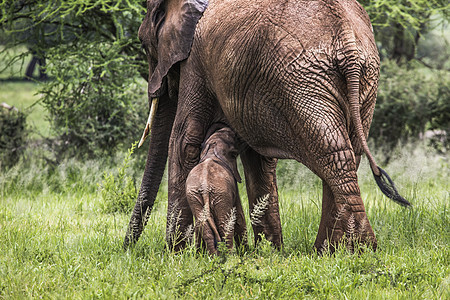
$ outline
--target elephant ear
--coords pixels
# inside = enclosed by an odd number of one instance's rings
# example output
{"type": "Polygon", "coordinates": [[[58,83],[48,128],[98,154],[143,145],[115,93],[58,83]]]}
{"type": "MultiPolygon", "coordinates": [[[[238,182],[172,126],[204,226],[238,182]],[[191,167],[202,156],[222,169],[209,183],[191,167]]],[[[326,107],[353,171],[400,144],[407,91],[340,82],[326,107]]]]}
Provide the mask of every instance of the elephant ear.
{"type": "Polygon", "coordinates": [[[149,81],[149,94],[154,97],[161,96],[156,92],[161,89],[163,80],[173,65],[187,58],[190,52],[197,24],[208,4],[208,0],[169,0],[167,1],[159,1],[151,13],[151,19],[157,41],[157,53],[158,61],[149,81]]]}
{"type": "Polygon", "coordinates": [[[232,170],[233,175],[236,181],[240,183],[241,183],[242,180],[239,173],[237,165],[237,160],[235,159],[233,163],[232,170]]]}

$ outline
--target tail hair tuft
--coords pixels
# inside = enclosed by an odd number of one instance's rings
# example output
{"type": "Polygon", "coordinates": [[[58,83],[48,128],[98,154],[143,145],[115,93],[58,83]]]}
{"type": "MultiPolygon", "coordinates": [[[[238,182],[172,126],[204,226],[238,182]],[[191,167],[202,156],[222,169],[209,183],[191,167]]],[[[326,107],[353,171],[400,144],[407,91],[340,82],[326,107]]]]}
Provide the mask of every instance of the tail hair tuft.
{"type": "Polygon", "coordinates": [[[373,174],[376,182],[379,187],[383,193],[384,194],[389,198],[398,204],[403,206],[406,207],[410,207],[411,203],[409,202],[400,195],[397,190],[392,180],[388,175],[382,168],[378,167],[378,168],[380,172],[380,176],[377,176],[374,172],[373,174]]]}

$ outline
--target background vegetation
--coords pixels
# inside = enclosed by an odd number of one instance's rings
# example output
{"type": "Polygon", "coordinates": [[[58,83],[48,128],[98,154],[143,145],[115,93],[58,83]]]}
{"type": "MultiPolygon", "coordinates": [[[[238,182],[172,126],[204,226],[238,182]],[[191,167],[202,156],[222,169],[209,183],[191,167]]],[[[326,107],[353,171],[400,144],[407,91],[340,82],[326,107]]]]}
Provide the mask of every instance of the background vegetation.
{"type": "MultiPolygon", "coordinates": [[[[447,1],[397,0],[361,1],[371,16],[382,60],[381,81],[370,141],[378,159],[393,178],[402,194],[413,204],[413,209],[403,209],[388,201],[376,187],[365,159],[358,174],[364,202],[379,243],[378,252],[366,251],[359,255],[350,254],[343,248],[333,256],[317,257],[312,248],[319,223],[321,202],[321,184],[317,177],[295,162],[281,161],[277,170],[285,247],[282,251],[274,251],[266,242],[238,256],[234,251],[221,257],[210,257],[191,248],[177,255],[166,250],[164,241],[167,187],[164,179],[147,228],[135,248],[124,253],[121,246],[143,170],[145,149],[133,149],[132,142],[139,138],[146,118],[146,62],[136,36],[144,11],[144,1],[74,0],[40,1],[11,0],[0,2],[0,100],[18,108],[18,112],[0,110],[0,298],[218,298],[317,298],[448,299],[450,279],[449,258],[450,230],[448,213],[450,174],[448,151],[448,134],[450,127],[449,5],[447,1]],[[45,70],[47,77],[22,79],[33,56],[46,59],[45,70]]],[[[239,185],[244,208],[248,209],[244,185],[239,185]]]]}
{"type": "MultiPolygon", "coordinates": [[[[50,1],[3,1],[0,5],[1,14],[0,19],[0,41],[3,45],[1,57],[4,71],[13,64],[24,64],[30,55],[46,62],[44,69],[48,80],[38,88],[41,95],[40,102],[45,108],[48,114],[52,131],[52,138],[46,142],[55,156],[50,159],[58,161],[64,156],[93,157],[112,153],[117,146],[131,143],[134,136],[142,129],[139,121],[146,118],[146,90],[144,80],[148,77],[145,56],[136,35],[144,12],[144,1],[82,1],[78,0],[50,1]],[[10,50],[20,45],[23,51],[19,53],[10,50]]],[[[13,75],[23,76],[25,69],[18,73],[13,75]]]]}

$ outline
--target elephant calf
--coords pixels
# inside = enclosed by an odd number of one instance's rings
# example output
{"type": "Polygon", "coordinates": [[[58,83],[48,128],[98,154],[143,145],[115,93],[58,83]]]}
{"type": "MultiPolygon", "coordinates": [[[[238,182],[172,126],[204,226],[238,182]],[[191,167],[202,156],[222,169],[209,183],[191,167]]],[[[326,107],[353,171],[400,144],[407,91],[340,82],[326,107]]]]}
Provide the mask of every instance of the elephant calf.
{"type": "Polygon", "coordinates": [[[237,167],[236,159],[238,152],[236,145],[236,135],[230,128],[221,126],[213,126],[209,131],[203,144],[199,163],[189,173],[186,183],[186,193],[188,202],[195,219],[195,233],[198,247],[202,242],[210,254],[217,254],[217,249],[218,242],[225,242],[228,248],[233,248],[233,237],[237,246],[246,242],[246,225],[237,185],[241,180],[237,167]]]}

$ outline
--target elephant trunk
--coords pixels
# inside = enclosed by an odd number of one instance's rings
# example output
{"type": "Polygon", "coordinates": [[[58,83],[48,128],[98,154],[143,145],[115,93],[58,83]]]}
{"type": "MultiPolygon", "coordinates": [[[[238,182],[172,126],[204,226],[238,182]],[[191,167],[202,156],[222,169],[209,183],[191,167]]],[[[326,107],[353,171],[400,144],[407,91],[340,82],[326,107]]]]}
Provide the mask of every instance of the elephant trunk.
{"type": "Polygon", "coordinates": [[[159,106],[154,118],[151,130],[150,144],[147,159],[146,165],[141,185],[137,200],[131,216],[123,246],[126,249],[138,240],[146,224],[149,215],[152,209],[163,175],[168,155],[168,148],[171,131],[176,112],[176,101],[172,101],[167,94],[160,98],[159,106]]]}

